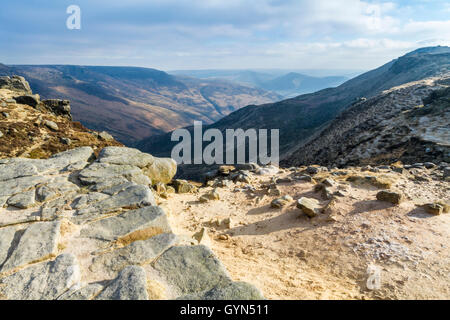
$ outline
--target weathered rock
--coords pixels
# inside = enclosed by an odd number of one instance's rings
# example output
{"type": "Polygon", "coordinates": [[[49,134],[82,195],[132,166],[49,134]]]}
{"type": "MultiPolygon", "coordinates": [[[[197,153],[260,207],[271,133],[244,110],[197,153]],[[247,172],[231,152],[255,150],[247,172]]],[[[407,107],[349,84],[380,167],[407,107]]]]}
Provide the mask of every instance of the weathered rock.
{"type": "Polygon", "coordinates": [[[90,184],[107,183],[110,181],[109,187],[113,186],[112,182],[118,181],[119,183],[125,179],[128,181],[134,182],[138,184],[147,185],[151,184],[150,179],[142,173],[141,169],[135,166],[129,165],[120,165],[104,163],[93,163],[88,167],[80,172],[79,177],[80,181],[85,184],[89,185],[90,184]]]}
{"type": "Polygon", "coordinates": [[[96,298],[96,300],[148,300],[147,285],[147,280],[145,271],[142,267],[136,266],[128,266],[120,272],[117,278],[112,281],[96,298]]]}
{"type": "Polygon", "coordinates": [[[218,170],[219,174],[224,175],[228,175],[237,168],[233,167],[235,166],[227,165],[224,165],[220,166],[218,170]]]}
{"type": "Polygon", "coordinates": [[[57,248],[60,232],[60,222],[39,222],[30,225],[24,232],[13,252],[3,265],[0,272],[4,273],[24,265],[53,257],[57,252],[57,248]]]}
{"type": "Polygon", "coordinates": [[[196,191],[197,188],[186,180],[179,179],[175,179],[172,183],[177,193],[190,193],[196,191]]]}
{"type": "Polygon", "coordinates": [[[93,283],[86,286],[82,288],[75,290],[70,290],[68,291],[64,294],[59,297],[58,296],[58,300],[90,300],[97,296],[104,288],[103,286],[97,283],[93,283]]]}
{"type": "Polygon", "coordinates": [[[286,195],[280,198],[274,199],[271,203],[271,207],[276,208],[281,208],[290,204],[293,200],[292,196],[286,195]]]}
{"type": "MultiPolygon", "coordinates": [[[[139,185],[133,185],[115,195],[94,203],[87,208],[78,210],[77,213],[78,216],[83,216],[90,219],[90,215],[98,216],[100,214],[108,213],[116,210],[121,208],[130,207],[137,207],[149,206],[157,205],[152,192],[147,186],[139,185]]],[[[81,217],[79,218],[82,220],[85,218],[81,217]]]]}
{"type": "Polygon", "coordinates": [[[143,153],[136,149],[131,148],[111,147],[107,147],[102,150],[99,156],[99,161],[103,163],[122,165],[132,165],[142,169],[142,172],[151,179],[153,183],[161,182],[166,184],[170,182],[176,173],[177,167],[176,163],[173,159],[167,158],[155,158],[149,154],[143,153]]]}
{"type": "Polygon", "coordinates": [[[143,173],[149,177],[152,181],[154,183],[160,182],[166,184],[172,181],[172,179],[175,175],[177,171],[177,165],[174,159],[168,158],[154,158],[154,162],[150,166],[142,168],[143,173]]]}
{"type": "Polygon", "coordinates": [[[393,204],[400,204],[403,200],[403,195],[399,192],[389,191],[383,190],[381,191],[376,194],[377,200],[382,201],[389,202],[393,204]]]}
{"type": "Polygon", "coordinates": [[[73,183],[62,177],[58,177],[53,179],[46,184],[39,186],[36,190],[36,196],[38,201],[42,202],[49,201],[71,192],[77,192],[79,189],[79,187],[73,183]]]}
{"type": "Polygon", "coordinates": [[[259,175],[274,175],[278,173],[279,172],[279,168],[271,165],[269,166],[263,167],[258,169],[256,172],[259,175]]]}
{"type": "Polygon", "coordinates": [[[444,211],[444,206],[440,204],[436,203],[429,203],[431,204],[426,204],[424,207],[427,213],[435,215],[441,215],[444,211]]]}
{"type": "Polygon", "coordinates": [[[4,181],[0,183],[0,197],[9,197],[16,194],[23,192],[29,189],[33,188],[40,183],[44,182],[47,178],[40,176],[34,176],[30,177],[25,177],[4,181]]]}
{"type": "Polygon", "coordinates": [[[21,104],[28,105],[34,108],[39,104],[40,100],[38,95],[35,95],[29,94],[27,95],[17,96],[13,98],[16,102],[17,103],[21,104]]]}
{"type": "Polygon", "coordinates": [[[200,202],[207,202],[211,200],[218,200],[220,199],[220,195],[217,190],[218,189],[214,189],[209,192],[201,196],[199,199],[200,202]]]}
{"type": "Polygon", "coordinates": [[[319,173],[320,169],[319,171],[319,168],[310,166],[311,167],[307,167],[305,171],[307,171],[305,172],[311,175],[314,175],[318,173],[319,173]]]}
{"type": "Polygon", "coordinates": [[[221,262],[217,259],[212,251],[206,246],[201,245],[197,246],[187,246],[173,247],[165,252],[154,264],[154,267],[167,282],[178,290],[180,295],[184,295],[208,291],[216,287],[222,287],[228,284],[231,280],[227,272],[221,262]]]}
{"type": "Polygon", "coordinates": [[[446,178],[450,176],[450,167],[445,167],[443,170],[443,174],[444,178],[446,178]]]}
{"type": "Polygon", "coordinates": [[[198,244],[204,245],[210,247],[212,246],[211,240],[208,234],[208,229],[206,228],[202,228],[200,231],[193,235],[193,237],[196,241],[197,239],[198,244]]]}
{"type": "Polygon", "coordinates": [[[195,295],[195,294],[188,295],[178,298],[178,300],[263,300],[265,299],[260,290],[252,285],[245,282],[231,282],[223,286],[216,287],[206,292],[195,295]]]}
{"type": "Polygon", "coordinates": [[[297,201],[297,208],[301,209],[306,215],[312,218],[313,217],[317,216],[320,212],[321,209],[318,200],[310,198],[303,197],[298,200],[297,201]]]}
{"type": "Polygon", "coordinates": [[[127,243],[138,240],[144,240],[156,235],[163,233],[172,233],[165,213],[160,207],[154,206],[150,206],[135,210],[131,210],[117,216],[103,219],[92,223],[84,227],[80,232],[80,236],[108,241],[121,240],[127,243]]]}
{"type": "Polygon", "coordinates": [[[74,200],[70,206],[74,209],[81,209],[86,208],[94,203],[105,199],[109,197],[108,196],[107,194],[95,192],[92,192],[87,194],[83,194],[74,199],[74,200]]]}
{"type": "Polygon", "coordinates": [[[13,206],[22,209],[26,209],[32,207],[36,205],[35,198],[35,192],[34,190],[30,190],[22,193],[17,194],[13,196],[8,199],[7,203],[9,206],[13,206]]]}
{"type": "Polygon", "coordinates": [[[169,248],[177,243],[177,237],[173,234],[167,233],[157,235],[146,240],[142,240],[136,241],[127,246],[96,257],[90,267],[91,271],[96,272],[103,269],[108,275],[113,276],[119,271],[130,265],[144,265],[150,263],[169,248]]]}
{"type": "Polygon", "coordinates": [[[9,248],[11,247],[16,231],[16,227],[8,227],[0,229],[0,266],[3,264],[8,255],[9,248]]]}
{"type": "Polygon", "coordinates": [[[70,120],[72,120],[71,112],[70,101],[66,100],[54,99],[48,99],[42,101],[47,108],[48,109],[53,113],[56,115],[59,115],[64,116],[70,120]]]}
{"type": "Polygon", "coordinates": [[[36,167],[32,164],[28,162],[20,162],[18,163],[12,163],[4,164],[0,165],[0,181],[2,181],[19,178],[19,177],[23,177],[32,176],[38,174],[38,171],[36,167]]]}
{"type": "Polygon", "coordinates": [[[23,77],[16,75],[15,75],[11,77],[7,76],[1,76],[0,79],[0,88],[3,88],[15,91],[23,92],[27,94],[32,94],[32,91],[27,81],[23,77]]]}
{"type": "Polygon", "coordinates": [[[100,138],[105,141],[113,141],[114,139],[114,137],[107,132],[105,131],[103,131],[98,134],[99,138],[100,138]]]}
{"type": "Polygon", "coordinates": [[[310,182],[314,182],[314,180],[311,176],[307,175],[302,175],[300,176],[296,176],[295,179],[301,181],[310,182]]]}
{"type": "Polygon", "coordinates": [[[0,278],[0,296],[10,300],[52,300],[56,299],[67,291],[71,287],[79,283],[81,277],[80,270],[75,257],[70,254],[62,254],[53,261],[40,263],[19,271],[7,277],[0,278]]]}
{"type": "Polygon", "coordinates": [[[0,131],[0,138],[2,138],[4,134],[0,131]]]}

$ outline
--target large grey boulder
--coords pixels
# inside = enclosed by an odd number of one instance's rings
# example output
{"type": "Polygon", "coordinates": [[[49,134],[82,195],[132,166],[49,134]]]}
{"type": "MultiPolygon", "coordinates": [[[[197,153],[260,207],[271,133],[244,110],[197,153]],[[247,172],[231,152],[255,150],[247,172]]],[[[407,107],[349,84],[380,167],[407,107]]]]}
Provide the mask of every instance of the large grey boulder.
{"type": "Polygon", "coordinates": [[[177,243],[177,237],[173,234],[166,233],[164,234],[160,234],[145,240],[136,241],[127,246],[96,257],[90,267],[91,271],[96,272],[102,269],[111,276],[117,273],[117,272],[130,265],[143,265],[151,263],[156,258],[169,248],[177,243]]]}
{"type": "Polygon", "coordinates": [[[223,286],[232,281],[223,265],[209,248],[203,245],[197,246],[185,246],[173,247],[165,252],[161,257],[157,259],[153,266],[169,284],[179,291],[180,295],[194,294],[210,290],[218,286],[223,286]]]}
{"type": "Polygon", "coordinates": [[[122,214],[94,222],[84,227],[80,232],[81,237],[93,238],[101,240],[112,241],[120,239],[127,239],[132,240],[133,236],[138,237],[134,240],[139,240],[163,233],[172,233],[167,217],[162,208],[155,206],[151,206],[129,211],[122,214]]]}
{"type": "Polygon", "coordinates": [[[53,261],[40,263],[19,271],[9,276],[0,279],[0,296],[9,300],[52,300],[56,299],[63,294],[70,288],[80,282],[80,270],[75,257],[70,254],[62,254],[53,261]]]}
{"type": "Polygon", "coordinates": [[[17,245],[13,250],[10,256],[3,265],[0,272],[3,273],[13,270],[18,267],[53,257],[57,253],[57,249],[60,232],[60,221],[54,222],[40,222],[32,224],[25,230],[17,245]]]}
{"type": "MultiPolygon", "coordinates": [[[[151,180],[146,176],[142,172],[137,166],[129,165],[120,165],[104,163],[96,163],[98,162],[92,164],[88,167],[80,172],[79,177],[80,181],[86,185],[102,183],[104,184],[107,181],[113,181],[121,178],[130,181],[138,184],[147,185],[151,184],[151,180]]],[[[110,187],[114,185],[112,184],[107,186],[110,187]]],[[[119,183],[121,183],[119,179],[119,183]]]]}
{"type": "Polygon", "coordinates": [[[175,175],[177,170],[177,164],[173,159],[167,158],[155,158],[149,154],[143,153],[136,149],[131,148],[113,147],[106,147],[100,152],[98,161],[102,163],[106,163],[120,165],[132,165],[141,169],[144,174],[150,178],[153,184],[160,182],[166,184],[170,182],[175,175]]]}
{"type": "Polygon", "coordinates": [[[142,267],[136,266],[129,266],[122,270],[116,279],[114,279],[96,298],[96,300],[148,300],[149,298],[147,291],[147,280],[145,271],[142,267]]]}

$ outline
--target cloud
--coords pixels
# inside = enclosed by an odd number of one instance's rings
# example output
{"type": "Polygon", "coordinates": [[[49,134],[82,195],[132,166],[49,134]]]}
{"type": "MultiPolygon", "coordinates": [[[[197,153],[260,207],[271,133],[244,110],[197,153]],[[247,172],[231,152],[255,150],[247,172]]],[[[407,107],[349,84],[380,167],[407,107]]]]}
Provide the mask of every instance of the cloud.
{"type": "Polygon", "coordinates": [[[444,0],[440,7],[421,1],[413,1],[406,4],[402,1],[342,0],[337,1],[321,0],[205,0],[100,0],[94,1],[76,0],[82,11],[82,30],[70,31],[65,28],[66,9],[74,0],[53,0],[29,1],[3,3],[0,15],[0,36],[8,46],[8,50],[0,50],[0,61],[8,63],[41,63],[139,65],[165,69],[186,68],[224,68],[275,67],[298,68],[309,66],[312,60],[318,67],[322,65],[362,68],[369,68],[426,43],[445,44],[450,38],[450,20],[442,16],[442,12],[450,8],[444,0]]]}

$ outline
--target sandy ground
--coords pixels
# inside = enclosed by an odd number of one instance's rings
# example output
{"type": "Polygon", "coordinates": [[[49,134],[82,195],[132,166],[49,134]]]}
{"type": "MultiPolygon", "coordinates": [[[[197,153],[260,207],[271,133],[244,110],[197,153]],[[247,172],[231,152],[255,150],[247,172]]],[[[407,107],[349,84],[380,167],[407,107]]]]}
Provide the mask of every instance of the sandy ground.
{"type": "MultiPolygon", "coordinates": [[[[295,206],[295,200],[305,196],[318,199],[324,207],[328,202],[320,193],[314,191],[314,183],[298,181],[278,184],[282,194],[291,196],[295,199],[291,204],[281,209],[270,208],[271,201],[279,196],[268,195],[264,185],[269,183],[272,177],[252,175],[251,185],[255,191],[243,190],[245,182],[218,189],[220,199],[201,204],[198,200],[200,196],[212,190],[212,187],[200,188],[197,194],[173,194],[162,204],[168,208],[174,232],[191,236],[206,226],[211,242],[211,247],[225,265],[234,280],[247,281],[259,287],[268,299],[450,299],[450,213],[437,216],[429,214],[415,204],[425,201],[449,200],[450,183],[437,179],[419,183],[409,176],[389,172],[394,182],[393,188],[401,190],[408,198],[398,206],[376,200],[377,187],[351,184],[342,177],[335,189],[344,191],[345,197],[338,197],[332,208],[315,218],[309,218],[295,206]],[[381,272],[381,287],[376,290],[367,290],[368,270],[369,265],[376,265],[381,272]],[[232,222],[230,228],[215,223],[230,217],[232,222]]],[[[297,174],[288,170],[276,174],[276,179],[297,174]]]]}

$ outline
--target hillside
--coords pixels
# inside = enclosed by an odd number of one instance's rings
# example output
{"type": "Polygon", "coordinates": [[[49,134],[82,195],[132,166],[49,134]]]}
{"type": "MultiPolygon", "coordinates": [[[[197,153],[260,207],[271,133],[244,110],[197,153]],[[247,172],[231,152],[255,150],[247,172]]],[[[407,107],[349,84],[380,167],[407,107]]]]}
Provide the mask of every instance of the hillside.
{"type": "Polygon", "coordinates": [[[23,76],[28,80],[32,89],[37,92],[45,99],[50,98],[69,99],[71,102],[73,118],[91,129],[101,131],[105,130],[122,142],[128,144],[151,135],[159,134],[192,124],[195,119],[209,124],[248,104],[272,102],[280,99],[280,96],[257,89],[224,81],[200,80],[182,77],[176,77],[155,69],[127,67],[101,67],[42,65],[38,66],[4,66],[0,67],[0,76],[16,74],[23,76]]]}
{"type": "Polygon", "coordinates": [[[327,126],[320,134],[290,156],[282,164],[287,166],[294,165],[315,163],[327,166],[372,165],[391,163],[398,161],[408,164],[423,162],[450,162],[450,74],[404,84],[386,91],[372,98],[361,101],[348,108],[327,126]]]}
{"type": "MultiPolygon", "coordinates": [[[[346,82],[338,87],[326,89],[310,94],[301,95],[297,97],[275,103],[260,105],[251,105],[234,112],[207,128],[217,128],[221,130],[237,128],[247,129],[256,128],[280,129],[280,156],[282,160],[301,148],[318,134],[332,120],[361,97],[370,98],[375,96],[383,91],[406,83],[420,80],[445,73],[450,71],[450,47],[432,47],[419,49],[392,61],[376,69],[363,74],[346,82]]],[[[174,144],[170,142],[170,133],[157,137],[149,137],[136,144],[141,150],[161,155],[169,155],[174,144]]],[[[188,168],[191,175],[193,171],[204,170],[198,167],[188,168]]]]}

